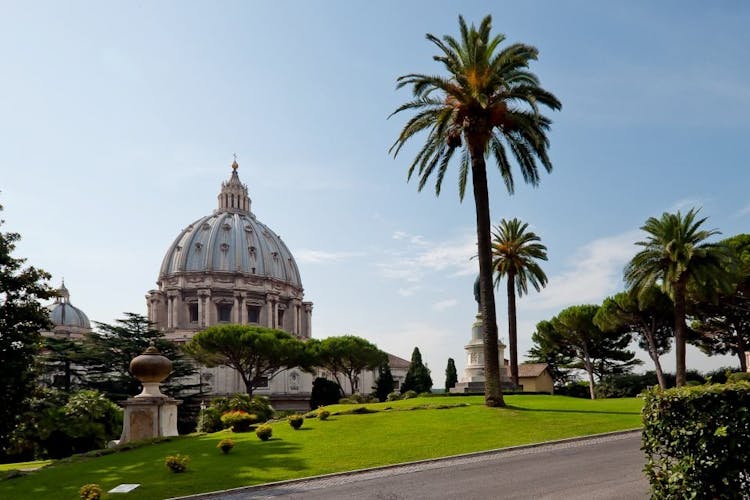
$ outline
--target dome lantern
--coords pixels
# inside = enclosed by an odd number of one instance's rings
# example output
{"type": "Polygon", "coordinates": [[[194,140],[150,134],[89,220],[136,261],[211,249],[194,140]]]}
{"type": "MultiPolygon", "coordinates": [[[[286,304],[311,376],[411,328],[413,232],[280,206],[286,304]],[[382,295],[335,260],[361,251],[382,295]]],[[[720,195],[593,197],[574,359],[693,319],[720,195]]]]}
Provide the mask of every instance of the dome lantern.
{"type": "Polygon", "coordinates": [[[219,205],[218,212],[230,212],[247,214],[251,213],[251,201],[248,195],[248,191],[247,186],[240,181],[237,171],[239,165],[235,159],[231,166],[232,172],[229,180],[222,183],[220,192],[218,196],[219,205]]]}

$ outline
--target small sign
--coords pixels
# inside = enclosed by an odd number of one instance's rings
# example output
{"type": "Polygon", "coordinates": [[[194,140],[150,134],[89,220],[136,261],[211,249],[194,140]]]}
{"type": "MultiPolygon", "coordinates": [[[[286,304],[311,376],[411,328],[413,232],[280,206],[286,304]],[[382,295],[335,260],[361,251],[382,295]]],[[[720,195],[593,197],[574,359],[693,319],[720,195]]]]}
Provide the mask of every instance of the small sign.
{"type": "Polygon", "coordinates": [[[108,493],[128,493],[134,490],[140,486],[140,484],[121,484],[108,491],[108,493]]]}

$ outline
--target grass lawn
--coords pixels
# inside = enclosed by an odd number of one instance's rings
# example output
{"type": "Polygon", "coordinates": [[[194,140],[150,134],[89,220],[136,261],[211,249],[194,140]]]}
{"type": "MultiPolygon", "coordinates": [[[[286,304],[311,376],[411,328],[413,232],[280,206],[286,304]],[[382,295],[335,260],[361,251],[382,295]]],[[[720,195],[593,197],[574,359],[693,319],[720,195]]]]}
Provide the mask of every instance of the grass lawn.
{"type": "Polygon", "coordinates": [[[0,482],[0,498],[69,499],[78,498],[78,489],[85,483],[99,483],[105,491],[121,483],[142,483],[132,494],[115,496],[143,499],[155,499],[402,462],[640,427],[641,400],[633,398],[594,401],[558,396],[534,396],[506,396],[507,408],[495,409],[484,407],[482,396],[417,398],[403,401],[361,405],[335,405],[327,408],[332,414],[328,420],[306,419],[302,428],[296,432],[285,422],[273,423],[273,438],[265,443],[258,440],[254,433],[233,433],[226,431],[213,434],[184,437],[105,456],[54,463],[24,477],[0,482]],[[188,454],[192,459],[186,473],[174,474],[164,467],[164,457],[173,453],[188,454]],[[231,437],[237,445],[228,455],[222,455],[215,445],[224,437],[231,437]],[[379,411],[366,414],[337,414],[363,406],[379,411]]]}

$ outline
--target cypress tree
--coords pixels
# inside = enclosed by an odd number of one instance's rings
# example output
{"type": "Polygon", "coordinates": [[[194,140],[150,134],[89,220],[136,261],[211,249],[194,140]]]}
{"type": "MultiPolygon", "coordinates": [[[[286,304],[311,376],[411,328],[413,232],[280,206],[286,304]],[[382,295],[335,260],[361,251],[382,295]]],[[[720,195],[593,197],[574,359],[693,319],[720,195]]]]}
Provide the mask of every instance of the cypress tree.
{"type": "Polygon", "coordinates": [[[393,391],[394,385],[394,380],[388,363],[384,363],[379,367],[378,374],[378,378],[376,381],[374,389],[376,395],[381,402],[387,400],[387,396],[393,391]]]}
{"type": "Polygon", "coordinates": [[[445,391],[448,392],[450,388],[454,388],[458,381],[457,372],[455,364],[453,358],[448,358],[447,366],[445,372],[446,376],[445,385],[445,391]]]}
{"type": "Polygon", "coordinates": [[[433,383],[430,374],[430,370],[423,364],[421,354],[417,346],[416,348],[415,346],[411,359],[410,365],[403,384],[402,383],[401,392],[403,393],[409,390],[412,390],[418,393],[427,392],[431,390],[433,383]]]}

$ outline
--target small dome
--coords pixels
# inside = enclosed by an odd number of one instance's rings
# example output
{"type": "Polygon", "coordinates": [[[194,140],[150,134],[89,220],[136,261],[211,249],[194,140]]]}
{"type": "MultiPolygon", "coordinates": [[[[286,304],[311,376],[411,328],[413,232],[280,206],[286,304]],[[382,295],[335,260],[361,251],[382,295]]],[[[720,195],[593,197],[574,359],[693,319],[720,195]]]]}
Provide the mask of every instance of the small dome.
{"type": "Polygon", "coordinates": [[[85,329],[90,329],[90,323],[86,314],[81,310],[70,303],[69,299],[70,295],[63,282],[55,302],[48,307],[49,313],[49,318],[55,327],[63,326],[68,327],[75,327],[85,329]]]}
{"type": "Polygon", "coordinates": [[[250,200],[247,194],[247,188],[238,178],[235,162],[230,180],[223,183],[219,199],[219,208],[212,214],[195,221],[180,233],[166,252],[160,271],[160,279],[176,274],[189,273],[236,273],[264,278],[273,278],[293,285],[301,290],[302,286],[298,267],[291,253],[280,237],[264,224],[260,222],[250,210],[250,200]]]}

